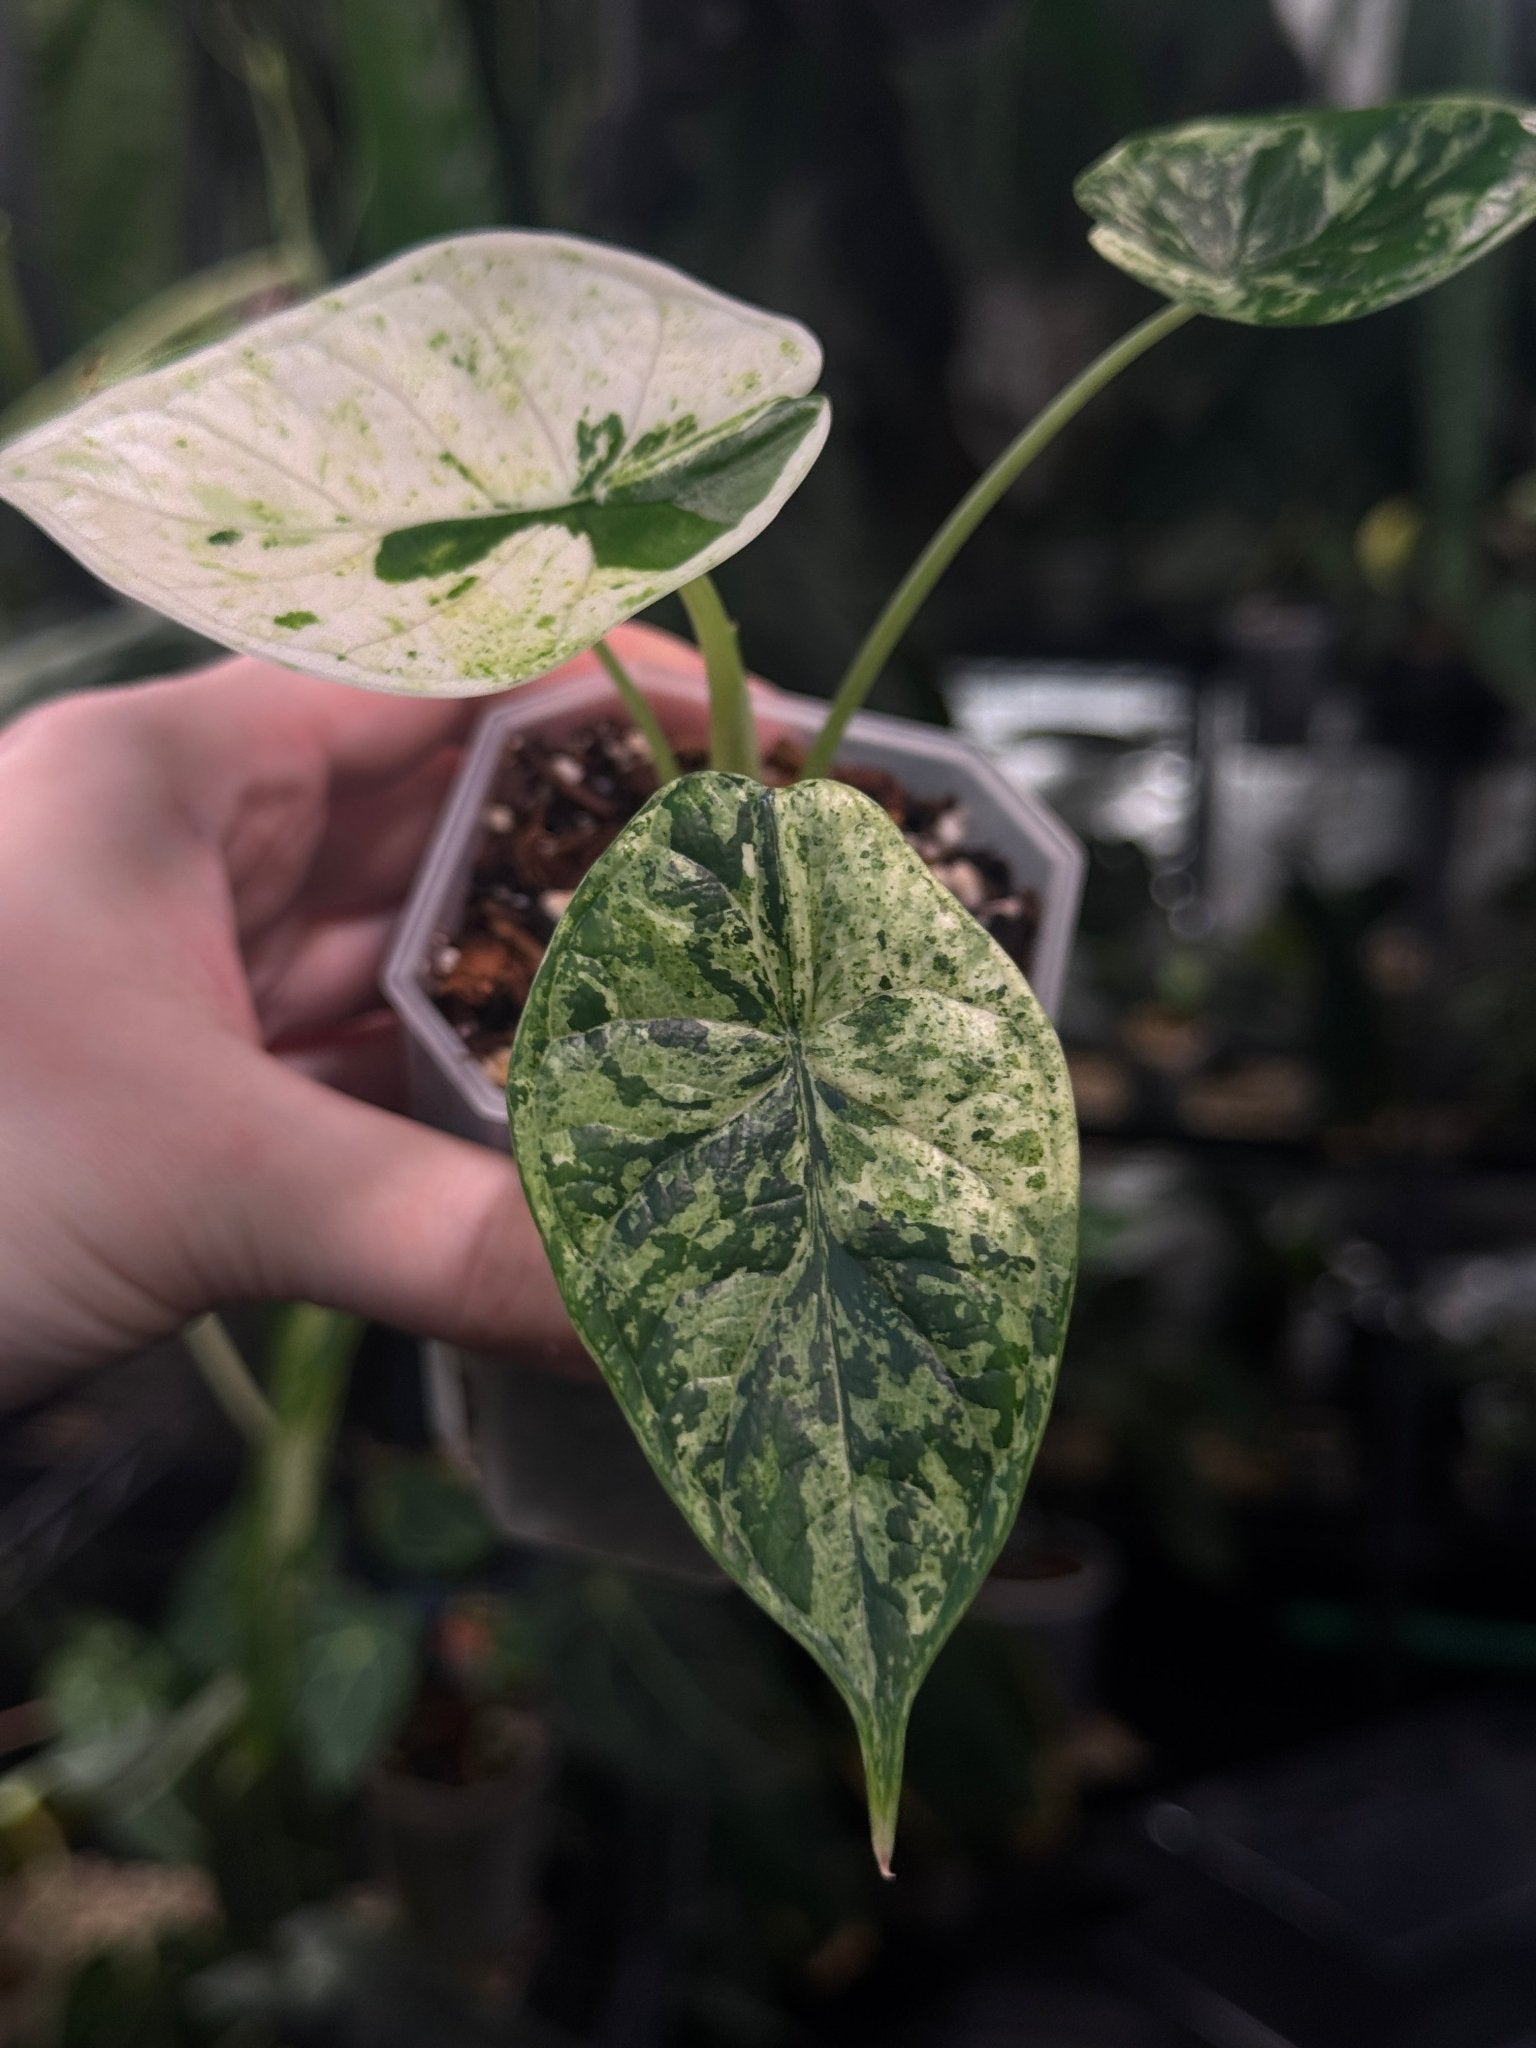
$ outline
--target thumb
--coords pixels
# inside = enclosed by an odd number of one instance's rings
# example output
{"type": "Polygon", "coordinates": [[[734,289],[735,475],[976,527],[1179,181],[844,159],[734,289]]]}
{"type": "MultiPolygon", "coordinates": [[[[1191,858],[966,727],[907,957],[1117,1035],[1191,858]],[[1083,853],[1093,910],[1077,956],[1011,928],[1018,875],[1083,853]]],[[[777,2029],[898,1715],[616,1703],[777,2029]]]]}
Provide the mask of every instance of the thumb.
{"type": "Polygon", "coordinates": [[[595,1369],[569,1322],[511,1159],[339,1094],[260,1055],[239,1112],[232,1240],[236,1292],[268,1299],[300,1299],[341,1308],[478,1350],[516,1353],[545,1370],[589,1377],[595,1369]]]}

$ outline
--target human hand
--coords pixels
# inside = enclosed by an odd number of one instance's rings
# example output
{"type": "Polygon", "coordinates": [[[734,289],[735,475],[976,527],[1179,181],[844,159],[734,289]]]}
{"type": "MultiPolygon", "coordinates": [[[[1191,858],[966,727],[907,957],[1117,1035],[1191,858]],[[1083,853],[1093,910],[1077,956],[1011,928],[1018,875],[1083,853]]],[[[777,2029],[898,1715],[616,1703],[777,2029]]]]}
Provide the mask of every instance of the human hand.
{"type": "MultiPolygon", "coordinates": [[[[60,1369],[104,1360],[167,1334],[207,1307],[248,1299],[303,1299],[344,1308],[486,1351],[514,1350],[555,1370],[592,1370],[566,1319],[510,1160],[390,1114],[399,1089],[398,1048],[375,981],[390,924],[423,850],[476,705],[374,695],[245,658],[179,679],[56,702],[0,733],[0,1392],[13,1399],[60,1369]]],[[[634,626],[611,636],[621,658],[671,670],[677,682],[646,685],[667,722],[703,729],[697,657],[667,636],[634,626]]]]}

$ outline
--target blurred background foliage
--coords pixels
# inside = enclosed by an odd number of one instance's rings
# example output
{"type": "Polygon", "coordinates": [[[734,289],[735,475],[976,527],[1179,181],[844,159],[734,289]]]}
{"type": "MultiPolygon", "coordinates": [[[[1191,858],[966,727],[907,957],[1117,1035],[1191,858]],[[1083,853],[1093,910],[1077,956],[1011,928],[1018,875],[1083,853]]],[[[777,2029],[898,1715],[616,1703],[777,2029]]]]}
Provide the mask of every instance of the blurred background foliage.
{"type": "MultiPolygon", "coordinates": [[[[1128,129],[1205,112],[1275,105],[1335,88],[1528,87],[1535,62],[1529,16],[1491,0],[1332,7],[1302,0],[432,0],[14,0],[0,20],[0,397],[31,415],[93,380],[425,237],[498,222],[577,232],[632,244],[809,322],[825,339],[837,424],[829,452],[784,518],[722,577],[757,666],[799,689],[825,689],[895,574],[971,476],[1055,387],[1143,308],[1140,290],[1092,257],[1070,192],[1073,175],[1128,129]],[[1322,32],[1330,16],[1376,24],[1343,52],[1322,32]]],[[[1209,655],[1224,605],[1251,588],[1340,604],[1372,658],[1431,617],[1503,694],[1527,694],[1536,665],[1536,489],[1529,380],[1533,253],[1528,240],[1425,305],[1319,334],[1262,334],[1201,323],[1098,408],[1020,488],[952,577],[886,686],[886,702],[935,714],[937,665],[951,652],[1209,655]]],[[[71,615],[90,595],[82,577],[8,513],[0,534],[0,607],[10,629],[71,615]]],[[[163,635],[151,634],[144,665],[169,658],[163,635]]]]}

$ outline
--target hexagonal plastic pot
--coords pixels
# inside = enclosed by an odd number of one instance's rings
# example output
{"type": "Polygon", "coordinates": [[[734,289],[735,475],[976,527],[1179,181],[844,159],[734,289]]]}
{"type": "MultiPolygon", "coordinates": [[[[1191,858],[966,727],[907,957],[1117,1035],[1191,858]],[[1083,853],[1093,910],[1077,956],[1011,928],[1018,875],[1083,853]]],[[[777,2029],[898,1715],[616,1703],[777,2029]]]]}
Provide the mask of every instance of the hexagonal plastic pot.
{"type": "MultiPolygon", "coordinates": [[[[477,1476],[492,1511],[509,1536],[526,1544],[576,1551],[633,1566],[703,1578],[716,1570],[662,1490],[604,1382],[561,1378],[525,1365],[429,1343],[425,1348],[430,1416],[441,1441],[477,1476]]],[[[535,727],[557,741],[600,716],[622,715],[611,686],[595,663],[555,683],[507,696],[484,716],[472,741],[392,941],[381,981],[406,1036],[410,1108],[417,1119],[499,1150],[509,1145],[505,1101],[426,993],[428,962],[462,914],[481,834],[481,812],[509,736],[535,727]]],[[[851,722],[840,757],[850,765],[883,767],[917,796],[955,796],[967,810],[967,839],[1008,862],[1015,885],[1038,891],[1042,908],[1030,981],[1048,1013],[1060,1000],[1082,890],[1084,850],[1055,813],[1009,784],[972,745],[942,730],[872,713],[851,722]]],[[[776,695],[772,714],[792,735],[810,741],[826,713],[819,700],[776,695]]],[[[674,742],[700,745],[706,717],[701,690],[696,714],[666,716],[674,742]]],[[[633,671],[643,685],[648,671],[642,662],[633,671]]]]}

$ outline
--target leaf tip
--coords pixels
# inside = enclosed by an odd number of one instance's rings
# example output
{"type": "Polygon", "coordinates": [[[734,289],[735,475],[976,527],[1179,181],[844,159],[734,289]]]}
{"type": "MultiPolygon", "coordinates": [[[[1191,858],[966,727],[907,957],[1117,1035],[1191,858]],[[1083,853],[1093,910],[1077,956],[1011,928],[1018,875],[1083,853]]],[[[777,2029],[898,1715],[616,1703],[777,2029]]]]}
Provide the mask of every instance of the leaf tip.
{"type": "Polygon", "coordinates": [[[864,1764],[872,1849],[881,1877],[889,1881],[895,1877],[892,1865],[900,1800],[906,1720],[906,1709],[890,1725],[860,1726],[859,1732],[864,1764]]]}

